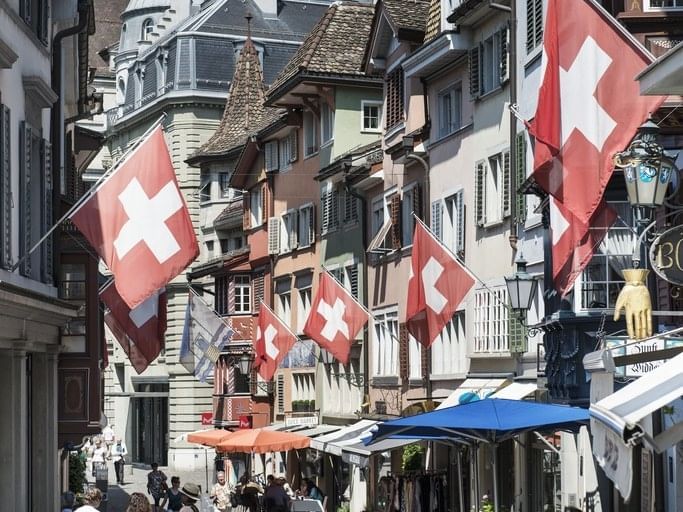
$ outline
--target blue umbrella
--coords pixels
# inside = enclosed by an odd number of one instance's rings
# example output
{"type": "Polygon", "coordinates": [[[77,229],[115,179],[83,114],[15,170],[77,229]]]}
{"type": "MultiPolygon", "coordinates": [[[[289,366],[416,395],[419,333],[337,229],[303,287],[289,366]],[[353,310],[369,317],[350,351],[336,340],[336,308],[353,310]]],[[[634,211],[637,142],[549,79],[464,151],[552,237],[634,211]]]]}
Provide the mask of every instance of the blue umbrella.
{"type": "MultiPolygon", "coordinates": [[[[580,426],[589,423],[589,411],[581,408],[540,403],[530,401],[487,398],[482,400],[474,401],[409,417],[389,421],[379,424],[373,429],[372,436],[364,441],[367,445],[388,438],[406,437],[437,441],[449,440],[477,445],[483,443],[494,445],[529,431],[577,430],[580,426]]],[[[498,499],[496,465],[497,465],[495,445],[493,452],[494,508],[498,512],[498,499]]]]}

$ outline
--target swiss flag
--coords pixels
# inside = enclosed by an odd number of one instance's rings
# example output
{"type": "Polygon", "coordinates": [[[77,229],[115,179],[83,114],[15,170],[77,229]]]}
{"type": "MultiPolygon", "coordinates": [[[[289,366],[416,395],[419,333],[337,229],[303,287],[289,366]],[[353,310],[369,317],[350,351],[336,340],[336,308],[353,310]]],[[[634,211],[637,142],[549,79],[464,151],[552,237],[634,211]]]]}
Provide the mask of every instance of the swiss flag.
{"type": "Polygon", "coordinates": [[[369,314],[339,282],[327,272],[322,272],[320,276],[317,292],[304,328],[303,332],[343,364],[347,364],[351,345],[359,330],[368,322],[369,314]]]}
{"type": "Polygon", "coordinates": [[[259,373],[264,380],[268,381],[272,380],[274,374],[279,364],[298,339],[285,324],[263,303],[261,303],[258,319],[258,324],[254,341],[254,348],[256,356],[256,364],[259,373]]]}
{"type": "Polygon", "coordinates": [[[426,347],[430,347],[442,330],[452,318],[464,298],[476,282],[471,275],[441,243],[418,221],[415,225],[412,250],[410,278],[408,284],[408,292],[406,313],[407,328],[411,335],[426,347]]]}
{"type": "Polygon", "coordinates": [[[627,147],[639,126],[664,101],[662,97],[640,96],[636,75],[652,62],[652,57],[607,13],[591,0],[549,0],[544,32],[543,77],[535,118],[530,124],[530,131],[536,138],[534,157],[534,180],[585,226],[589,226],[602,201],[605,188],[613,172],[613,155],[627,147]]]}
{"type": "Polygon", "coordinates": [[[136,307],[185,269],[198,256],[198,245],[187,207],[178,186],[175,173],[160,125],[129,156],[72,215],[71,219],[102,258],[114,276],[116,288],[124,302],[131,308],[136,307]]]}
{"type": "Polygon", "coordinates": [[[595,252],[605,236],[608,230],[617,218],[616,212],[604,202],[599,207],[591,221],[591,225],[587,226],[574,217],[559,201],[551,197],[550,206],[552,245],[553,280],[555,289],[563,296],[569,292],[578,276],[590,262],[595,252]]]}
{"type": "Polygon", "coordinates": [[[165,291],[157,291],[132,311],[121,298],[115,286],[110,282],[100,293],[100,298],[108,309],[104,316],[104,321],[127,355],[132,365],[138,374],[142,373],[159,354],[163,346],[164,336],[166,329],[167,297],[165,291]]]}

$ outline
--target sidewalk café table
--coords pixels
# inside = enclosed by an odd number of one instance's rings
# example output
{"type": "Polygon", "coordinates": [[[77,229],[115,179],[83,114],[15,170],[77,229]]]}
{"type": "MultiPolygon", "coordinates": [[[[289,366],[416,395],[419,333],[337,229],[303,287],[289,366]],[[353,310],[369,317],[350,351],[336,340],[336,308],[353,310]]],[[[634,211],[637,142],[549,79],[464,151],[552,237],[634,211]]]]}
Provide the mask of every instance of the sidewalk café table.
{"type": "Polygon", "coordinates": [[[291,501],[291,512],[325,512],[319,500],[314,499],[302,498],[304,499],[299,498],[291,501]]]}

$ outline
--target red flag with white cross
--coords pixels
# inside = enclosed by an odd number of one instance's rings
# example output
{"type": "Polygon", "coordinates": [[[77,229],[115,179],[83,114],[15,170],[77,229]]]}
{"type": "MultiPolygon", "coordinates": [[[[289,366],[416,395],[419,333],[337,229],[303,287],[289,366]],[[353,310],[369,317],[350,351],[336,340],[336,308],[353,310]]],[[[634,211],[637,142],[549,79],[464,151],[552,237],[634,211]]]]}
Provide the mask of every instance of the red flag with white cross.
{"type": "Polygon", "coordinates": [[[419,220],[415,224],[411,260],[411,268],[409,281],[406,314],[407,328],[411,335],[426,347],[430,347],[437,337],[452,318],[467,294],[475,284],[475,280],[465,268],[427,229],[419,220]]]}
{"type": "Polygon", "coordinates": [[[256,365],[259,373],[264,380],[271,381],[277,369],[279,364],[294,345],[298,338],[284,323],[269,307],[262,302],[259,310],[258,321],[254,342],[254,348],[256,356],[256,365]]]}
{"type": "Polygon", "coordinates": [[[324,349],[331,353],[335,358],[343,364],[348,364],[350,350],[352,343],[359,331],[369,321],[369,315],[365,308],[333,277],[327,272],[322,272],[320,276],[319,285],[306,322],[302,331],[324,349]]]}
{"type": "Polygon", "coordinates": [[[543,77],[536,113],[529,130],[536,138],[533,177],[540,186],[587,228],[602,203],[605,188],[614,170],[613,155],[627,147],[639,127],[665,98],[640,95],[636,76],[653,60],[652,56],[605,11],[592,0],[549,0],[544,31],[542,71],[543,77]]]}
{"type": "Polygon", "coordinates": [[[130,309],[121,298],[114,284],[110,282],[100,293],[100,298],[107,309],[104,316],[104,321],[128,357],[138,374],[142,373],[159,354],[164,345],[164,335],[167,325],[166,315],[167,311],[167,296],[164,290],[155,292],[136,308],[130,309]]]}
{"type": "Polygon", "coordinates": [[[177,182],[175,173],[161,127],[159,125],[126,159],[70,217],[73,222],[94,248],[114,275],[115,285],[123,301],[131,308],[135,308],[185,269],[198,255],[199,250],[191,219],[177,182]]]}

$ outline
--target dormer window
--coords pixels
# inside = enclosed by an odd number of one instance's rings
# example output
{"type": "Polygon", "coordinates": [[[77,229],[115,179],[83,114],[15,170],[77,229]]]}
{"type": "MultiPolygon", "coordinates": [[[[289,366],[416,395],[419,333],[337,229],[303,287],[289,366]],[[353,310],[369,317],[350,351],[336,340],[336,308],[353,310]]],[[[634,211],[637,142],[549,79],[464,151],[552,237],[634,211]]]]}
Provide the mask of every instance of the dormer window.
{"type": "Polygon", "coordinates": [[[141,40],[145,41],[150,40],[150,36],[154,29],[154,23],[152,18],[148,18],[143,21],[142,25],[141,36],[141,40]]]}

